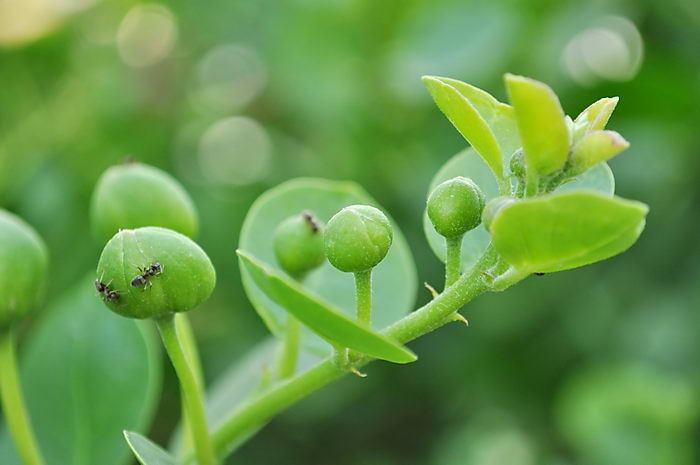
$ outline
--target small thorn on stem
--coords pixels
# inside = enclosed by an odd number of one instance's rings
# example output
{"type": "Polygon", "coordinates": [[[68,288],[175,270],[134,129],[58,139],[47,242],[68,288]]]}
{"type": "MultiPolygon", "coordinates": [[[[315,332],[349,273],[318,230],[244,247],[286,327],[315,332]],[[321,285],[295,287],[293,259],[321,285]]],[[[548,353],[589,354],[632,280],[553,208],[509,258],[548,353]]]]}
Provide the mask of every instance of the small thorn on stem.
{"type": "Polygon", "coordinates": [[[352,373],[361,378],[366,378],[367,376],[367,374],[359,371],[358,369],[353,367],[350,370],[352,373]]]}
{"type": "Polygon", "coordinates": [[[464,323],[468,328],[469,324],[469,321],[462,315],[458,312],[455,312],[452,317],[452,321],[456,321],[464,323]]]}
{"type": "Polygon", "coordinates": [[[424,281],[424,285],[427,290],[429,290],[433,298],[436,298],[439,294],[429,283],[425,282],[424,281]]]}

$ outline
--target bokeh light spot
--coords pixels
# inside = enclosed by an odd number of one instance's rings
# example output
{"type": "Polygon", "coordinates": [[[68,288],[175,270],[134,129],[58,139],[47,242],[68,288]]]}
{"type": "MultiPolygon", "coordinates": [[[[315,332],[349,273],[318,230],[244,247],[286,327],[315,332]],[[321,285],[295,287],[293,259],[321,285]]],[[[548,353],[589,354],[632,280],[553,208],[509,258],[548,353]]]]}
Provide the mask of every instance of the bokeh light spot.
{"type": "Polygon", "coordinates": [[[255,121],[246,117],[231,117],[216,122],[206,130],[200,141],[198,153],[198,160],[202,174],[206,180],[219,184],[238,185],[245,185],[259,180],[266,176],[270,168],[271,160],[271,144],[269,136],[263,127],[255,121]]]}
{"type": "Polygon", "coordinates": [[[638,72],[643,60],[643,40],[637,28],[632,22],[625,18],[617,16],[607,16],[600,19],[593,25],[574,36],[565,47],[562,54],[562,63],[568,73],[575,81],[585,85],[592,85],[601,80],[620,81],[627,81],[633,78],[638,72]]]}
{"type": "Polygon", "coordinates": [[[261,59],[255,51],[247,47],[236,44],[224,44],[214,48],[205,55],[198,65],[197,72],[198,87],[193,92],[191,97],[194,105],[199,109],[205,112],[225,113],[242,108],[258,96],[265,86],[267,79],[266,69],[261,59]]]}
{"type": "Polygon", "coordinates": [[[119,27],[117,34],[117,46],[122,60],[127,64],[134,67],[147,67],[159,62],[168,56],[174,47],[177,36],[177,27],[172,12],[164,6],[155,4],[144,4],[135,6],[126,14],[119,27]]]}

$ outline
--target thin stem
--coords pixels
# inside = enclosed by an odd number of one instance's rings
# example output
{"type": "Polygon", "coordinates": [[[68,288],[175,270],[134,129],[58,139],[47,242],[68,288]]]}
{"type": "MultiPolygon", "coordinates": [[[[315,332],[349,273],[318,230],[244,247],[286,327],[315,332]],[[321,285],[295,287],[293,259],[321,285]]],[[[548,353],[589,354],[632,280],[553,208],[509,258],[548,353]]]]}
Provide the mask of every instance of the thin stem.
{"type": "MultiPolygon", "coordinates": [[[[179,340],[188,362],[191,370],[201,390],[203,391],[204,383],[200,360],[194,335],[187,313],[177,313],[175,316],[175,325],[179,340]]],[[[186,449],[191,449],[192,443],[193,432],[186,405],[184,393],[181,392],[181,399],[180,399],[182,415],[182,422],[185,433],[183,436],[183,444],[186,449]]]]}
{"type": "Polygon", "coordinates": [[[455,237],[446,237],[446,252],[445,275],[445,289],[446,289],[457,281],[461,273],[461,249],[464,235],[462,235],[455,237]]]}
{"type": "Polygon", "coordinates": [[[538,186],[538,178],[537,174],[534,169],[528,167],[526,170],[526,178],[527,176],[526,185],[526,197],[532,197],[537,194],[538,186]]]}
{"type": "Polygon", "coordinates": [[[26,408],[21,389],[17,366],[14,337],[12,329],[0,330],[0,395],[6,422],[19,456],[24,465],[43,465],[44,462],[34,435],[26,408]]]}
{"type": "MultiPolygon", "coordinates": [[[[229,416],[213,434],[214,447],[218,453],[224,453],[228,445],[234,442],[253,428],[258,427],[266,422],[276,414],[284,410],[315,391],[338,379],[348,372],[337,365],[332,356],[312,368],[275,386],[261,394],[247,401],[229,416]]],[[[401,343],[406,343],[439,327],[450,321],[448,317],[475,297],[488,289],[484,275],[485,271],[496,263],[497,254],[490,245],[475,266],[467,273],[461,276],[451,287],[424,306],[382,331],[383,334],[401,343]]],[[[354,362],[353,367],[358,368],[374,359],[364,356],[354,362]]]]}
{"type": "Polygon", "coordinates": [[[286,330],[281,353],[278,359],[277,368],[277,374],[279,379],[284,379],[293,375],[296,369],[299,355],[299,350],[301,335],[301,324],[294,316],[288,314],[286,330]]]}
{"type": "Polygon", "coordinates": [[[348,349],[339,345],[334,345],[333,349],[333,353],[330,360],[335,367],[346,372],[349,367],[349,353],[348,349]]]}
{"type": "Polygon", "coordinates": [[[364,326],[369,327],[371,323],[372,301],[371,276],[371,270],[354,273],[357,305],[357,321],[364,326]]]}
{"type": "Polygon", "coordinates": [[[197,459],[199,465],[216,465],[217,461],[209,433],[200,385],[192,371],[186,354],[179,340],[174,318],[172,314],[156,320],[163,342],[180,382],[182,394],[190,425],[190,429],[197,459]]]}

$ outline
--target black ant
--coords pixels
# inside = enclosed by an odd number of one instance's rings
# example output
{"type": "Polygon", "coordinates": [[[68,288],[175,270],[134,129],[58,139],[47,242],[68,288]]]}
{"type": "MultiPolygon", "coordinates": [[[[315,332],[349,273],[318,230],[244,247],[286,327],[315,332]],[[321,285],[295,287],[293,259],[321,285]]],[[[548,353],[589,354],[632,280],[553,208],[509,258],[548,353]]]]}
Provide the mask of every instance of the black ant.
{"type": "Polygon", "coordinates": [[[105,301],[115,302],[119,301],[120,297],[120,293],[116,291],[111,290],[109,286],[111,282],[106,284],[99,279],[95,281],[95,286],[97,291],[105,301]]]}
{"type": "Polygon", "coordinates": [[[306,210],[302,212],[302,216],[305,221],[309,224],[313,233],[317,233],[319,230],[319,225],[315,217],[314,216],[313,212],[309,211],[310,210],[306,210]]]}
{"type": "Polygon", "coordinates": [[[164,267],[159,262],[155,262],[145,268],[137,267],[140,273],[131,280],[131,285],[135,287],[145,286],[152,283],[148,282],[148,278],[155,276],[162,273],[164,267]]]}

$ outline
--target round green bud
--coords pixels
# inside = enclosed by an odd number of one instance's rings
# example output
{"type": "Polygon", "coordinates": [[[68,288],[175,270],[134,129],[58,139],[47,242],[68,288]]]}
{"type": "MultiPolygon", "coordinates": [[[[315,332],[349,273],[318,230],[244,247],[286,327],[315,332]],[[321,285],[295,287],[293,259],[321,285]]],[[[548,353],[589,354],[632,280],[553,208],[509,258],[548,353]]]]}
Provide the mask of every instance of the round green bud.
{"type": "Polygon", "coordinates": [[[427,213],[436,231],[444,237],[460,237],[480,224],[481,220],[481,213],[484,207],[484,195],[478,186],[470,179],[459,176],[446,181],[438,185],[430,194],[427,203],[427,213]]]}
{"type": "Polygon", "coordinates": [[[118,232],[104,247],[98,264],[96,286],[99,295],[111,310],[126,317],[142,319],[160,317],[172,313],[189,311],[205,301],[214,289],[216,278],[215,270],[208,256],[197,244],[187,237],[175,231],[158,227],[146,227],[132,230],[128,229],[118,232]]]}
{"type": "Polygon", "coordinates": [[[48,253],[44,242],[30,226],[18,217],[4,210],[0,210],[0,329],[8,326],[24,317],[29,311],[37,305],[45,284],[48,261],[48,253]]]}
{"type": "Polygon", "coordinates": [[[391,245],[393,237],[391,224],[385,215],[378,209],[367,205],[354,205],[344,208],[333,216],[328,223],[324,235],[324,241],[326,254],[331,264],[338,269],[345,272],[360,272],[370,270],[382,261],[386,255],[391,245]]]}
{"type": "Polygon", "coordinates": [[[300,214],[285,219],[274,232],[273,241],[275,255],[279,264],[285,272],[294,277],[300,277],[321,265],[325,259],[323,236],[324,224],[309,211],[305,211],[300,214]]]}
{"type": "Polygon", "coordinates": [[[501,196],[493,199],[488,202],[485,207],[482,214],[482,220],[486,229],[486,230],[490,232],[490,228],[493,220],[500,210],[507,205],[517,201],[514,197],[501,196]]]}
{"type": "Polygon", "coordinates": [[[509,163],[511,175],[521,180],[526,180],[526,172],[524,156],[522,149],[518,149],[511,158],[509,163]]]}
{"type": "Polygon", "coordinates": [[[198,216],[192,201],[186,191],[172,176],[157,168],[137,162],[130,162],[112,167],[105,171],[98,181],[91,200],[91,220],[93,232],[97,239],[104,243],[121,229],[131,229],[148,226],[157,226],[171,229],[194,238],[198,229],[198,216]]]}

